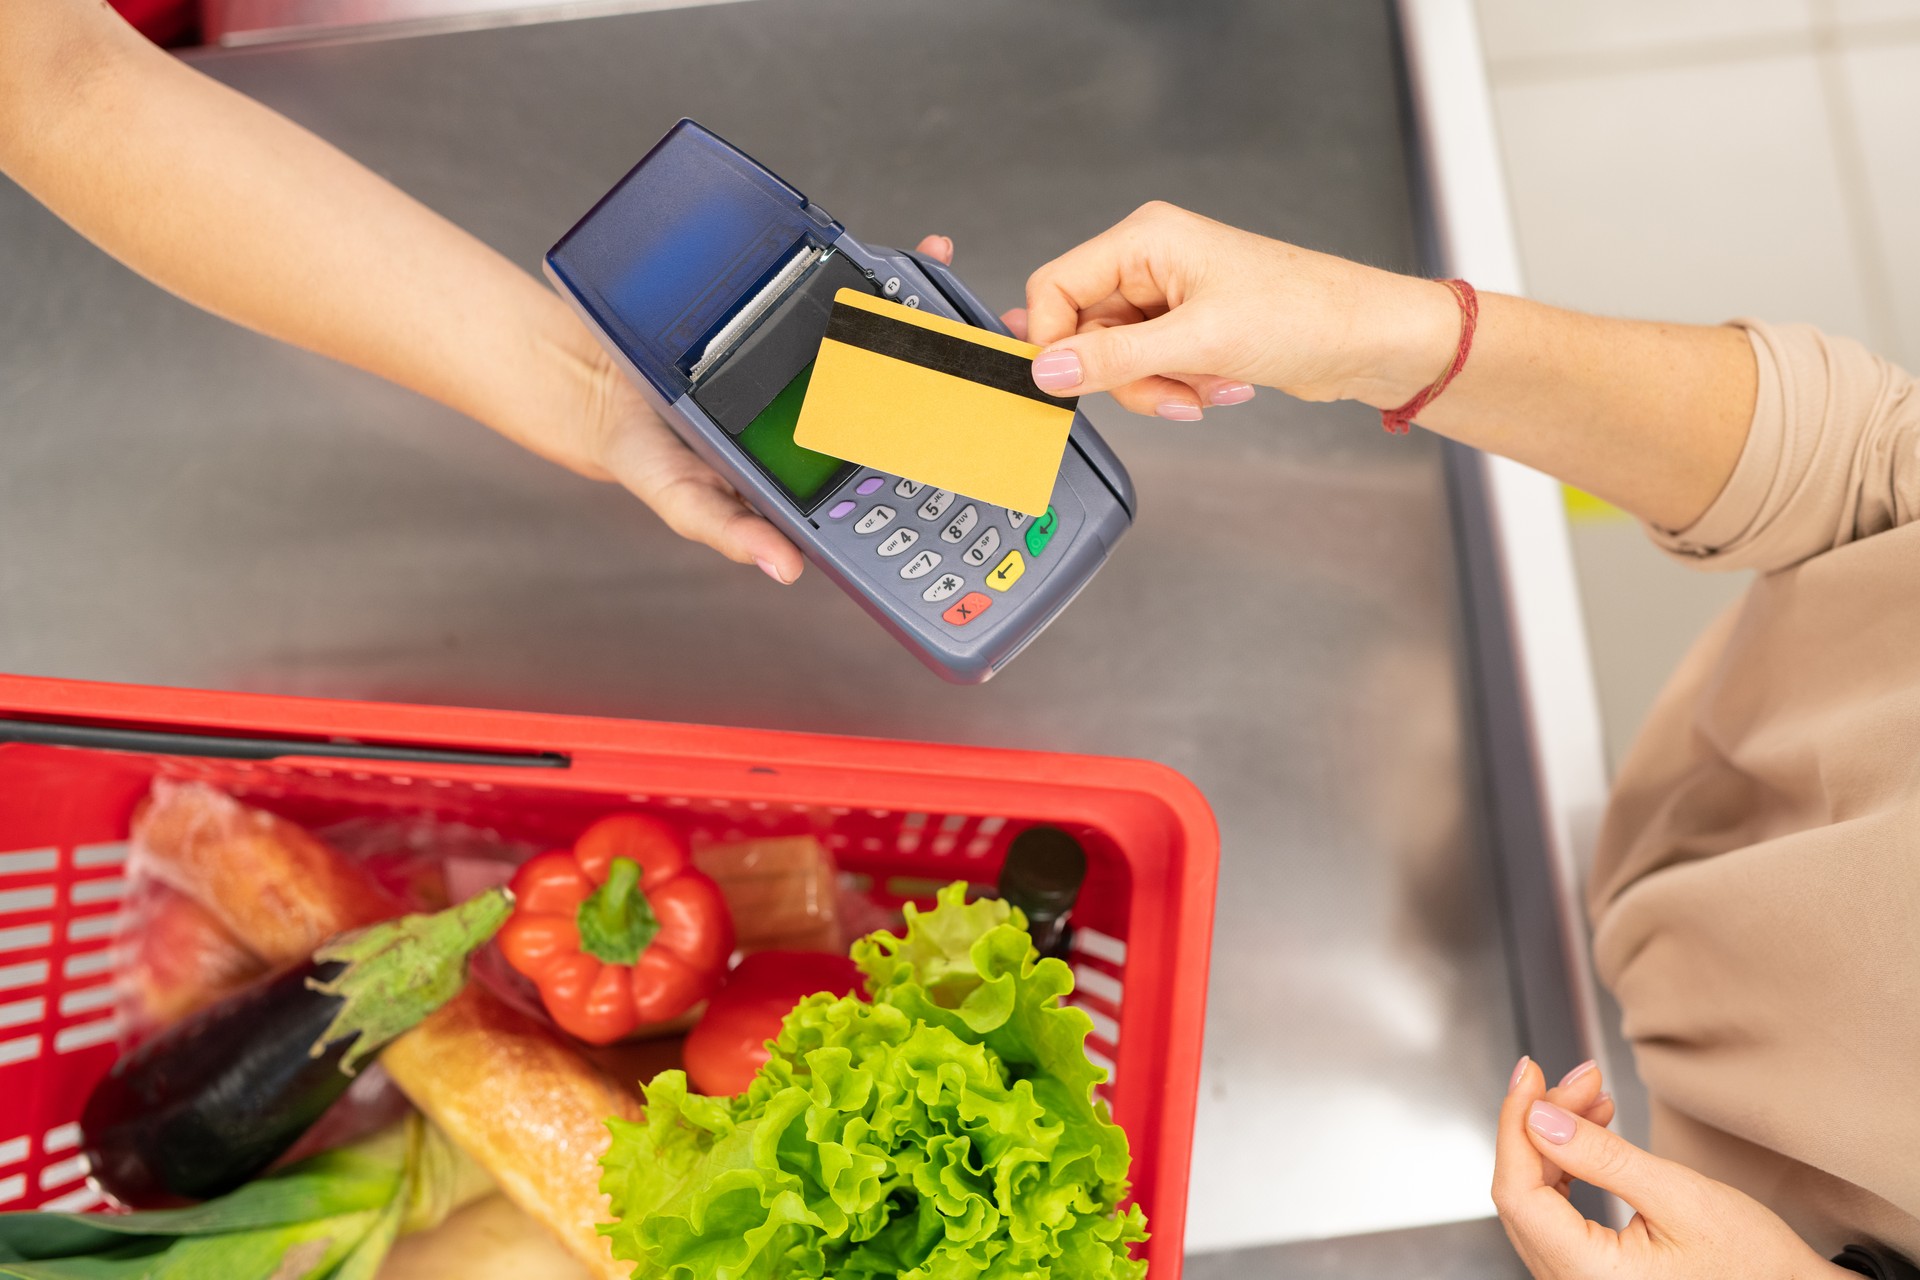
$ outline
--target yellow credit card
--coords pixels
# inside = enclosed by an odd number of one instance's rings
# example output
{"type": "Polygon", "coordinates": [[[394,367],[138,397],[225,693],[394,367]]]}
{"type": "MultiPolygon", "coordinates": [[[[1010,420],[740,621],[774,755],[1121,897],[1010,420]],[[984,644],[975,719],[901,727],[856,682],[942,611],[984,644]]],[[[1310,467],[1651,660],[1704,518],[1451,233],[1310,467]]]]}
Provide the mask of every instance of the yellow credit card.
{"type": "Polygon", "coordinates": [[[820,347],[793,439],[802,447],[1033,516],[1046,513],[1078,402],[1045,394],[1032,382],[1031,363],[1040,348],[1013,338],[846,288],[837,291],[825,338],[820,347]]]}

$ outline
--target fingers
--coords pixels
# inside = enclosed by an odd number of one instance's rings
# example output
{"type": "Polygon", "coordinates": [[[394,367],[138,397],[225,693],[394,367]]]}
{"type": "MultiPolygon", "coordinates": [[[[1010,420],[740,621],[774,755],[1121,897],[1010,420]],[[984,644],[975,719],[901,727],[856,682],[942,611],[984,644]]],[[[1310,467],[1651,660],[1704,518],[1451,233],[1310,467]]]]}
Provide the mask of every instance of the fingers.
{"type": "Polygon", "coordinates": [[[720,476],[699,459],[657,421],[631,421],[606,445],[603,462],[608,472],[656,512],[677,535],[706,544],[737,563],[756,565],[768,576],[785,585],[798,579],[804,567],[804,557],[775,527],[747,507],[720,476]]]}
{"type": "Polygon", "coordinates": [[[1541,1097],[1527,1103],[1524,1121],[1527,1139],[1536,1152],[1575,1178],[1614,1193],[1647,1219],[1658,1220],[1668,1215],[1675,1202],[1689,1193],[1698,1175],[1644,1151],[1614,1133],[1541,1097]]]}
{"type": "Polygon", "coordinates": [[[1153,314],[1166,308],[1169,289],[1155,263],[1155,245],[1163,245],[1178,234],[1178,226],[1205,220],[1158,200],[1143,206],[1119,223],[1041,267],[1029,279],[1027,293],[1033,342],[1048,346],[1070,336],[1080,327],[1081,313],[1115,294],[1153,314]]]}
{"type": "Polygon", "coordinates": [[[929,235],[921,240],[916,247],[916,251],[947,265],[951,264],[954,252],[954,243],[949,237],[938,235],[929,235]]]}
{"type": "Polygon", "coordinates": [[[1025,341],[1029,340],[1028,312],[1025,307],[1009,309],[1001,315],[1002,320],[1014,337],[1025,341]]]}
{"type": "Polygon", "coordinates": [[[1545,1095],[1548,1100],[1575,1114],[1580,1115],[1603,1127],[1610,1124],[1612,1116],[1612,1097],[1605,1092],[1601,1073],[1593,1060],[1587,1060],[1569,1071],[1545,1095]]]}
{"type": "MultiPolygon", "coordinates": [[[[1113,390],[1153,376],[1204,365],[1190,339],[1193,326],[1182,311],[1177,310],[1137,323],[1108,325],[1083,332],[1049,346],[1034,362],[1034,381],[1043,391],[1062,396],[1113,390]]],[[[1029,303],[1030,337],[1042,333],[1039,309],[1029,303]]]]}
{"type": "Polygon", "coordinates": [[[1536,1147],[1525,1126],[1533,1107],[1543,1104],[1547,1086],[1538,1066],[1524,1057],[1514,1072],[1498,1123],[1492,1196],[1500,1216],[1517,1249],[1531,1264],[1541,1258],[1564,1258],[1593,1247],[1587,1220],[1558,1189],[1560,1170],[1536,1147]]]}
{"type": "MultiPolygon", "coordinates": [[[[1195,337],[1196,326],[1181,311],[1172,311],[1151,319],[1123,322],[1082,320],[1082,331],[1042,352],[1034,361],[1034,381],[1043,391],[1062,396],[1108,391],[1130,411],[1184,421],[1198,421],[1205,407],[1241,404],[1254,397],[1255,388],[1247,382],[1208,374],[1182,373],[1205,359],[1204,344],[1195,337]]],[[[1034,332],[1034,311],[1028,310],[1029,339],[1034,332]]]]}

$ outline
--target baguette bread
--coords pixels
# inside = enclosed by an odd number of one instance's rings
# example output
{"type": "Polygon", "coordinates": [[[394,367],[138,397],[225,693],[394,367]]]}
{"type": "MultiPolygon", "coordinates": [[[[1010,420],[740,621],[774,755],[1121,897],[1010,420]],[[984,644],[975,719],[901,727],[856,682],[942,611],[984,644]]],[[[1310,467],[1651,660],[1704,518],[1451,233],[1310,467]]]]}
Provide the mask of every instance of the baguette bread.
{"type": "MultiPolygon", "coordinates": [[[[599,1280],[627,1280],[631,1267],[615,1261],[595,1226],[608,1218],[607,1200],[599,1191],[598,1161],[610,1142],[606,1119],[640,1117],[640,1100],[592,1066],[551,1028],[507,1006],[480,986],[472,986],[384,1050],[380,1062],[407,1097],[496,1181],[507,1197],[552,1233],[599,1280]]],[[[333,934],[395,915],[400,906],[355,864],[293,824],[246,806],[205,784],[160,782],[135,820],[136,853],[149,873],[199,900],[242,943],[276,966],[302,959],[333,934]]]]}

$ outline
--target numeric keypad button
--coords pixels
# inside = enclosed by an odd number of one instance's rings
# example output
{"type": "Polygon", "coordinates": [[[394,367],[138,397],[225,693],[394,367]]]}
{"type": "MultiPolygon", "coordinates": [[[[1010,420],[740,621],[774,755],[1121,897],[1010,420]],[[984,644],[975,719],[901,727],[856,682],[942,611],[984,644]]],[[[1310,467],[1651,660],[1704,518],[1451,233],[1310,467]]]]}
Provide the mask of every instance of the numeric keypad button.
{"type": "Polygon", "coordinates": [[[924,590],[922,599],[930,603],[939,603],[948,599],[958,592],[965,584],[964,579],[955,574],[947,573],[939,576],[924,590]]]}
{"type": "Polygon", "coordinates": [[[911,499],[919,495],[927,487],[924,483],[902,478],[896,484],[893,491],[896,495],[904,499],[911,499]]]}
{"type": "Polygon", "coordinates": [[[978,523],[979,517],[978,509],[972,504],[968,504],[959,512],[942,532],[941,537],[943,541],[957,545],[972,532],[978,523]]]}
{"type": "Polygon", "coordinates": [[[918,509],[919,518],[928,521],[935,521],[941,519],[954,501],[956,496],[953,492],[944,490],[934,490],[918,509]]]}
{"type": "Polygon", "coordinates": [[[917,554],[902,567],[900,575],[903,579],[915,580],[925,576],[938,567],[942,559],[941,554],[926,549],[917,554]]]}
{"type": "Polygon", "coordinates": [[[881,542],[878,548],[878,554],[885,559],[901,554],[917,542],[919,535],[914,529],[904,527],[897,529],[881,542]]]}
{"type": "Polygon", "coordinates": [[[876,505],[863,515],[854,527],[858,534],[869,535],[876,533],[891,523],[895,518],[897,513],[893,508],[883,505],[876,505]]]}
{"type": "Polygon", "coordinates": [[[968,566],[979,567],[984,565],[1000,547],[1000,533],[998,528],[990,527],[966,550],[962,558],[968,566]]]}

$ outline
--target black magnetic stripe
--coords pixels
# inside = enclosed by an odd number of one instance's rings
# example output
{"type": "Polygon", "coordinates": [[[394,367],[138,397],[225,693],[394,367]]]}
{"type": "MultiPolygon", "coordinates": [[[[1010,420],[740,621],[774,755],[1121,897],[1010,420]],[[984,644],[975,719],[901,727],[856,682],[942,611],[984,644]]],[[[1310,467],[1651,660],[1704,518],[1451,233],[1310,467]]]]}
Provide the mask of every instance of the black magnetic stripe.
{"type": "Polygon", "coordinates": [[[1054,397],[1039,389],[1032,380],[1032,362],[1024,357],[859,308],[836,302],[831,314],[825,338],[992,388],[1071,411],[1077,404],[1077,397],[1054,397]]]}

